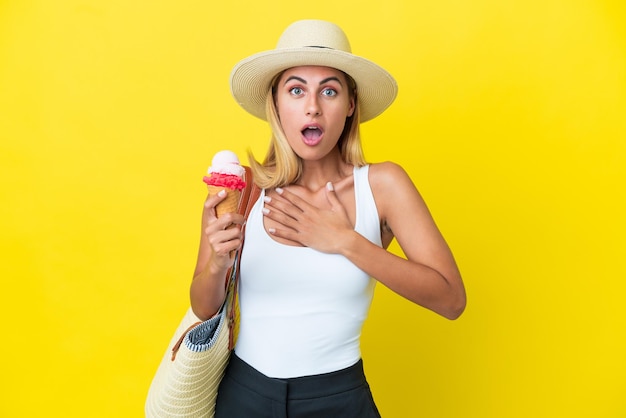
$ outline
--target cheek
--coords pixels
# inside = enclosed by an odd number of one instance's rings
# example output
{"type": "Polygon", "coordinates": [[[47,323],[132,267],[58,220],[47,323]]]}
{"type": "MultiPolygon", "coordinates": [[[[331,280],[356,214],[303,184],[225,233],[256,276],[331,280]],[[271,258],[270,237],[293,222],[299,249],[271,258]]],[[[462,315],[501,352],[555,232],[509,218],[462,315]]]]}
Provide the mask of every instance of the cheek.
{"type": "Polygon", "coordinates": [[[283,113],[279,113],[279,117],[278,122],[283,132],[286,136],[289,142],[293,141],[296,135],[299,139],[300,129],[294,121],[295,119],[291,114],[291,112],[287,109],[283,109],[283,113]]]}
{"type": "Polygon", "coordinates": [[[282,119],[289,119],[294,112],[295,110],[293,105],[287,105],[287,101],[286,103],[285,100],[281,100],[280,97],[275,100],[276,105],[276,109],[278,116],[282,119]]]}
{"type": "Polygon", "coordinates": [[[283,125],[288,125],[293,118],[294,120],[293,116],[294,110],[288,107],[277,106],[276,111],[277,109],[277,114],[279,118],[279,122],[283,125]]]}

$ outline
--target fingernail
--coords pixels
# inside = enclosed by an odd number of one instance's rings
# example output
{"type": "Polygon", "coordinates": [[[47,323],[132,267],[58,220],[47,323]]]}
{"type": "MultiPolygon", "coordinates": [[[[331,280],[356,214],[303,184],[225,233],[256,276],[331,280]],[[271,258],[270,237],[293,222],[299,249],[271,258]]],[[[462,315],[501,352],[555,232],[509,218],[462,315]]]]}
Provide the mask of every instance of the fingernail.
{"type": "Polygon", "coordinates": [[[283,193],[283,189],[279,187],[278,187],[274,190],[280,195],[284,194],[283,193]]]}
{"type": "Polygon", "coordinates": [[[333,182],[328,182],[326,185],[327,190],[330,191],[334,191],[334,187],[332,183],[333,182]]]}
{"type": "Polygon", "coordinates": [[[266,215],[270,213],[270,210],[266,208],[262,208],[262,213],[266,215]]]}
{"type": "Polygon", "coordinates": [[[269,233],[274,234],[276,232],[275,228],[269,228],[268,231],[269,233]]]}
{"type": "Polygon", "coordinates": [[[270,203],[272,199],[270,198],[272,197],[266,196],[263,198],[264,202],[269,203],[270,203]]]}
{"type": "Polygon", "coordinates": [[[227,193],[225,190],[221,190],[217,195],[220,197],[225,197],[227,193]]]}

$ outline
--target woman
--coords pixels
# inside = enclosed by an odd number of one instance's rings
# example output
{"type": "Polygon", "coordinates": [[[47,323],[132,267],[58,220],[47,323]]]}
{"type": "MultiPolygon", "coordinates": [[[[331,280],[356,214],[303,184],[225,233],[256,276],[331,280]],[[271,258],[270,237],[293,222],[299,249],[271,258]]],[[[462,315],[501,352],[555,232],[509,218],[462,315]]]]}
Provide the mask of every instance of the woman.
{"type": "MultiPolygon", "coordinates": [[[[359,343],[362,325],[370,306],[376,280],[404,297],[447,318],[456,319],[465,308],[465,293],[462,280],[452,255],[420,195],[403,169],[393,163],[365,164],[359,137],[359,123],[376,117],[392,103],[398,91],[394,79],[381,67],[351,53],[348,41],[341,29],[329,22],[308,20],[294,23],[284,31],[275,50],[259,53],[238,63],[230,76],[233,95],[247,112],[270,122],[273,135],[268,153],[262,164],[250,159],[256,182],[263,190],[247,221],[241,267],[240,290],[241,323],[237,343],[219,391],[216,409],[216,417],[379,417],[363,372],[359,343]],[[385,250],[395,237],[407,258],[399,257],[385,250]]],[[[224,274],[234,261],[229,254],[242,244],[242,228],[226,228],[233,224],[242,226],[245,220],[236,213],[216,218],[214,208],[223,198],[223,193],[207,197],[203,218],[203,231],[194,279],[191,286],[191,302],[195,313],[202,319],[212,317],[224,300],[224,274]]]]}

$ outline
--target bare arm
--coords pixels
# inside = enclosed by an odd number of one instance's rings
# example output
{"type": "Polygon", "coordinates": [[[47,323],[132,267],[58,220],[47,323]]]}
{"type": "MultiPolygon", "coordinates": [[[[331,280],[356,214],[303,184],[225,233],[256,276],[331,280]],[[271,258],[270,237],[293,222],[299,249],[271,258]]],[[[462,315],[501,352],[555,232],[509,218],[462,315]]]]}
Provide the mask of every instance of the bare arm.
{"type": "Polygon", "coordinates": [[[225,276],[228,269],[233,263],[232,251],[237,249],[241,244],[241,226],[243,222],[243,216],[235,213],[228,213],[223,215],[218,219],[215,214],[215,206],[224,199],[225,195],[221,197],[219,193],[217,195],[209,196],[205,202],[202,215],[202,230],[197,260],[193,280],[190,287],[190,298],[192,310],[200,319],[205,320],[213,316],[219,309],[225,297],[225,276]],[[233,223],[237,227],[227,228],[233,223]]]}
{"type": "Polygon", "coordinates": [[[392,254],[353,234],[342,247],[344,255],[363,270],[400,295],[449,319],[456,319],[463,312],[466,302],[465,290],[459,270],[448,246],[436,225],[424,201],[408,176],[402,168],[394,164],[385,163],[371,166],[370,181],[383,224],[397,240],[407,259],[392,254]]]}
{"type": "Polygon", "coordinates": [[[394,235],[407,258],[399,257],[374,244],[356,232],[348,220],[345,210],[332,190],[326,191],[331,210],[318,209],[286,190],[282,194],[283,199],[276,199],[269,203],[273,209],[266,215],[285,226],[272,232],[279,237],[298,242],[324,252],[343,254],[361,269],[400,295],[449,319],[456,319],[464,310],[466,302],[465,291],[461,277],[451,252],[417,190],[404,170],[395,164],[385,163],[370,166],[370,181],[382,223],[386,228],[387,242],[394,235]]]}

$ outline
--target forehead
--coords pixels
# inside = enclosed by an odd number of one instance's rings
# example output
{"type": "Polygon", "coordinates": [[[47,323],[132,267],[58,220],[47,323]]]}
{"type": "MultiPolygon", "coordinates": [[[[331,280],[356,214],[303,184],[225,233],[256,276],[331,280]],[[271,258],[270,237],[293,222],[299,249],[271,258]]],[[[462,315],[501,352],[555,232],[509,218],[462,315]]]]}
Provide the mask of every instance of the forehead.
{"type": "Polygon", "coordinates": [[[284,71],[280,79],[285,81],[288,77],[295,76],[307,80],[326,79],[332,77],[336,77],[343,82],[346,82],[345,74],[340,70],[331,67],[319,66],[299,66],[290,68],[284,71]]]}

